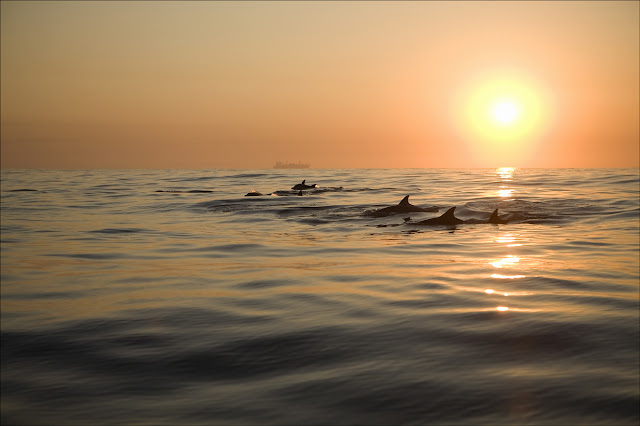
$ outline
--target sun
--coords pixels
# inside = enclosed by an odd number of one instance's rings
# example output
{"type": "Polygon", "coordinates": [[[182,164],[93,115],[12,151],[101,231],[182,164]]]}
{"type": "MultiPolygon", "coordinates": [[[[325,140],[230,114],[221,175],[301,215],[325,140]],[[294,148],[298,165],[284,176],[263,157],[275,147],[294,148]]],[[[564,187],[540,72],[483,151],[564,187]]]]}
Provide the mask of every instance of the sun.
{"type": "Polygon", "coordinates": [[[451,97],[450,110],[451,124],[467,144],[468,153],[476,164],[520,164],[529,160],[537,145],[549,128],[553,114],[554,95],[540,80],[521,70],[509,69],[488,69],[484,71],[479,71],[459,82],[451,97]]]}
{"type": "Polygon", "coordinates": [[[501,100],[496,102],[492,109],[492,115],[495,121],[499,124],[504,125],[508,125],[515,122],[518,117],[520,111],[516,103],[510,100],[501,100]]]}
{"type": "Polygon", "coordinates": [[[531,89],[525,84],[505,79],[498,80],[481,83],[470,95],[464,107],[464,122],[460,124],[465,127],[474,139],[486,144],[522,142],[534,132],[540,113],[540,107],[531,89]]]}

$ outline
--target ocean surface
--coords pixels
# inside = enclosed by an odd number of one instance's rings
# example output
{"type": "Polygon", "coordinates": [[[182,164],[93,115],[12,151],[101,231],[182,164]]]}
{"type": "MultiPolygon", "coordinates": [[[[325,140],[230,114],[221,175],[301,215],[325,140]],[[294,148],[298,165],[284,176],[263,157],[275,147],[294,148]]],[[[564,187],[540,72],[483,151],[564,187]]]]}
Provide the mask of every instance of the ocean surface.
{"type": "Polygon", "coordinates": [[[1,421],[3,425],[198,424],[426,424],[637,425],[639,421],[640,364],[639,269],[640,182],[638,169],[502,169],[142,170],[1,170],[1,421]],[[467,223],[454,226],[422,226],[415,222],[438,216],[454,205],[457,218],[483,223],[496,207],[507,224],[467,223]],[[438,208],[438,212],[415,212],[376,217],[375,210],[397,204],[406,194],[413,205],[438,208]],[[289,188],[302,181],[319,186],[299,194],[289,188]],[[264,196],[244,196],[256,190],[264,196]]]}

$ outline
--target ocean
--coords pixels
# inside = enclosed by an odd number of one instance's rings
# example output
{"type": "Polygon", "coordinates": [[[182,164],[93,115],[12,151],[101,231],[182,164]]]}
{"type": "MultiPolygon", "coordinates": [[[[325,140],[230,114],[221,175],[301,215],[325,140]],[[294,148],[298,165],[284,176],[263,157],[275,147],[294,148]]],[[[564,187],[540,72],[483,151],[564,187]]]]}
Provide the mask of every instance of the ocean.
{"type": "Polygon", "coordinates": [[[97,425],[400,424],[637,425],[639,421],[640,369],[639,264],[640,242],[640,181],[638,169],[498,169],[117,170],[1,170],[1,421],[3,425],[97,425]],[[408,194],[412,205],[438,210],[376,216],[376,210],[397,204],[408,194]],[[427,226],[417,222],[441,215],[452,206],[463,224],[427,226]],[[506,224],[483,223],[496,208],[506,224]],[[302,181],[319,186],[300,192],[290,189],[302,181]],[[244,196],[254,190],[266,195],[244,196]]]}

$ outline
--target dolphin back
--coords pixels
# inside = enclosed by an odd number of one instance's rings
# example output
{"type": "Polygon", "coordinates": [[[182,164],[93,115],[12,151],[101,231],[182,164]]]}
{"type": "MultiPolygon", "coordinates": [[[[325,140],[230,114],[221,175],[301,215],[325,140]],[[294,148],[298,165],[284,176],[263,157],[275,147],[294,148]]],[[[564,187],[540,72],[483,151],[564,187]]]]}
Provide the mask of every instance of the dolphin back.
{"type": "Polygon", "coordinates": [[[444,220],[449,220],[456,219],[454,215],[454,214],[456,207],[454,206],[447,210],[440,218],[444,220]]]}
{"type": "Polygon", "coordinates": [[[491,215],[488,221],[488,223],[499,224],[503,224],[507,223],[507,220],[501,219],[498,215],[498,209],[495,209],[493,213],[491,215]]]}
{"type": "Polygon", "coordinates": [[[498,209],[495,209],[491,215],[488,221],[490,223],[497,223],[499,219],[498,218],[498,209]]]}

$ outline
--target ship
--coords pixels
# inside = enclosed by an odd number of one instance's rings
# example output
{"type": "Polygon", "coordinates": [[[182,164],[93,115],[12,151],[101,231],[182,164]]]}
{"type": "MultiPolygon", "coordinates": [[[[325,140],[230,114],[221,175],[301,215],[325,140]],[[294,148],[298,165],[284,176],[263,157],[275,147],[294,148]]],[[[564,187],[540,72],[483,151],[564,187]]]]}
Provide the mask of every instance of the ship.
{"type": "Polygon", "coordinates": [[[278,169],[305,169],[310,167],[310,164],[298,162],[299,163],[289,163],[277,161],[273,167],[273,168],[278,169]]]}

